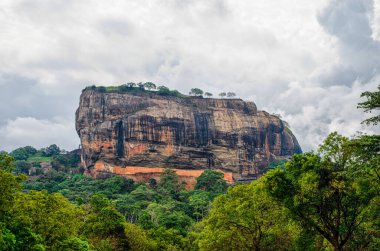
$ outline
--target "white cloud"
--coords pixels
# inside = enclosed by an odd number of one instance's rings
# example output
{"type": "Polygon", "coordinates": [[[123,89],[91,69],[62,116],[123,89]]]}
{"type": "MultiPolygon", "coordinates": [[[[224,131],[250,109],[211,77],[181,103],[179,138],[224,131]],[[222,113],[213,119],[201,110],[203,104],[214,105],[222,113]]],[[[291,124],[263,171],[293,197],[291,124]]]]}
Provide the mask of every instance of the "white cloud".
{"type": "Polygon", "coordinates": [[[283,115],[283,119],[290,124],[304,150],[310,150],[315,148],[330,133],[336,131],[346,136],[352,136],[359,131],[371,134],[380,132],[379,128],[365,126],[360,123],[368,116],[364,115],[363,111],[356,108],[357,104],[361,101],[358,94],[368,90],[375,90],[380,80],[380,77],[374,79],[369,83],[364,85],[357,82],[351,87],[343,86],[333,86],[325,88],[309,86],[304,84],[296,83],[290,84],[289,89],[277,99],[278,104],[283,104],[275,112],[283,115]]]}
{"type": "MultiPolygon", "coordinates": [[[[170,0],[166,1],[152,0],[130,1],[116,0],[111,3],[95,0],[84,1],[70,0],[33,1],[23,0],[2,0],[0,4],[0,85],[2,89],[0,97],[4,105],[0,107],[0,126],[7,120],[15,121],[17,117],[32,117],[39,121],[52,121],[55,116],[73,118],[81,89],[88,84],[117,84],[133,81],[150,81],[178,89],[186,94],[191,87],[199,87],[216,94],[221,91],[234,91],[243,98],[256,101],[258,108],[281,113],[288,121],[305,149],[314,148],[328,133],[336,128],[348,135],[361,128],[360,122],[366,116],[355,108],[361,92],[375,88],[380,70],[379,21],[379,2],[370,0],[322,0],[318,1],[276,0],[239,1],[227,0],[170,0]]],[[[77,147],[73,121],[72,126],[62,138],[74,137],[70,148],[77,147]]],[[[40,144],[37,140],[28,144],[40,144]]],[[[51,125],[59,127],[59,122],[51,125]]]]}
{"type": "Polygon", "coordinates": [[[0,150],[10,151],[18,147],[29,145],[31,145],[39,149],[40,148],[48,146],[55,143],[63,149],[72,150],[74,146],[79,146],[79,141],[75,132],[73,121],[60,118],[54,118],[51,120],[40,120],[29,117],[20,117],[13,120],[9,120],[4,126],[0,127],[0,150]]]}
{"type": "Polygon", "coordinates": [[[380,1],[374,1],[374,8],[371,25],[372,25],[373,32],[372,35],[373,39],[380,41],[380,1]]]}

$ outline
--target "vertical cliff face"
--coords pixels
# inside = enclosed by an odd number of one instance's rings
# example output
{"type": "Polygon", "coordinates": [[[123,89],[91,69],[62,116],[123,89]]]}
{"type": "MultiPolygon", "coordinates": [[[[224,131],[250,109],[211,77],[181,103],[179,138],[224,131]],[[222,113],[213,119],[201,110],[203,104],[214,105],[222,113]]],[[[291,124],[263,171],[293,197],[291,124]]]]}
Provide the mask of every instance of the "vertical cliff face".
{"type": "Polygon", "coordinates": [[[147,92],[137,93],[103,93],[92,90],[85,90],[80,97],[80,104],[76,114],[76,128],[81,140],[83,162],[89,173],[95,175],[100,172],[112,172],[111,168],[93,168],[99,162],[120,167],[133,167],[156,168],[169,167],[190,170],[218,169],[233,175],[234,180],[241,179],[251,179],[255,177],[272,161],[276,159],[286,158],[301,151],[299,144],[290,131],[278,117],[270,115],[263,111],[258,111],[254,103],[236,99],[180,98],[168,96],[160,96],[156,94],[147,92]]]}

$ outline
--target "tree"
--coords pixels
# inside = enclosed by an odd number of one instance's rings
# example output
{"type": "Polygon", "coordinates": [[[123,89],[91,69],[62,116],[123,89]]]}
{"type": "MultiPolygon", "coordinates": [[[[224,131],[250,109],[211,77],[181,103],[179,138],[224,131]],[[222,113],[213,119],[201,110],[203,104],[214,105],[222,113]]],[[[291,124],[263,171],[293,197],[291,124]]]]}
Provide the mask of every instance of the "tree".
{"type": "Polygon", "coordinates": [[[130,82],[125,85],[129,88],[137,87],[136,86],[136,84],[132,82],[130,82]]]}
{"type": "Polygon", "coordinates": [[[16,203],[18,195],[21,190],[21,183],[27,177],[24,175],[15,175],[11,173],[14,168],[14,159],[6,153],[2,152],[0,154],[0,228],[0,250],[44,250],[39,248],[45,248],[42,244],[42,238],[30,230],[30,227],[15,219],[15,215],[11,211],[18,206],[16,203]]]}
{"type": "MultiPolygon", "coordinates": [[[[103,195],[96,194],[90,197],[90,204],[83,204],[84,200],[76,200],[82,205],[78,206],[71,203],[62,195],[57,193],[51,194],[46,191],[37,191],[21,192],[21,185],[25,175],[13,175],[14,165],[14,159],[5,152],[0,152],[0,251],[11,250],[131,250],[159,250],[154,240],[149,239],[146,231],[135,225],[127,223],[124,216],[115,209],[114,202],[127,218],[133,222],[137,223],[142,215],[149,215],[146,210],[149,205],[164,198],[144,185],[138,186],[133,192],[127,193],[133,184],[118,176],[102,180],[93,180],[78,174],[74,175],[53,171],[45,176],[47,182],[36,181],[35,187],[71,195],[71,199],[84,198],[97,191],[104,192],[110,197],[119,199],[112,202],[103,195]]],[[[160,214],[158,235],[166,240],[159,245],[165,250],[172,244],[161,245],[170,239],[170,242],[182,243],[188,227],[193,221],[184,210],[191,207],[169,197],[164,197],[167,201],[158,203],[163,207],[158,207],[151,212],[160,214]]],[[[165,180],[163,187],[177,187],[179,181],[172,177],[165,180]]]]}
{"type": "Polygon", "coordinates": [[[90,239],[91,244],[99,248],[98,250],[110,249],[111,250],[155,250],[155,244],[140,227],[126,222],[124,217],[114,208],[112,203],[104,196],[100,194],[96,194],[91,197],[89,207],[87,206],[88,213],[86,216],[83,230],[83,234],[90,239]]]}
{"type": "Polygon", "coordinates": [[[190,92],[188,93],[191,95],[198,96],[202,96],[204,92],[202,92],[204,91],[198,88],[192,88],[190,92]]]}
{"type": "Polygon", "coordinates": [[[14,159],[11,155],[9,155],[5,152],[0,152],[0,171],[10,172],[15,168],[14,159]]]}
{"type": "Polygon", "coordinates": [[[150,82],[145,82],[144,85],[145,88],[149,90],[153,90],[156,89],[156,85],[154,83],[150,82]]]}
{"type": "Polygon", "coordinates": [[[176,172],[172,169],[167,168],[161,173],[160,178],[158,185],[158,191],[163,195],[167,196],[176,197],[181,189],[183,189],[183,185],[179,183],[179,177],[176,172]]]}
{"type": "Polygon", "coordinates": [[[354,167],[354,171],[359,173],[369,173],[372,178],[377,184],[378,190],[379,188],[378,194],[380,194],[380,154],[379,156],[380,148],[380,135],[361,135],[353,139],[349,142],[349,146],[353,148],[353,153],[356,159],[357,163],[358,164],[354,167]]]}
{"type": "Polygon", "coordinates": [[[70,250],[86,250],[87,242],[76,237],[78,233],[79,228],[83,221],[81,219],[82,211],[71,203],[60,194],[49,194],[45,191],[41,192],[33,191],[26,193],[21,193],[21,182],[25,179],[25,175],[15,175],[11,173],[14,166],[13,158],[7,155],[2,153],[0,157],[0,250],[67,250],[70,246],[70,250]],[[79,244],[80,248],[76,249],[79,244]]]}
{"type": "MultiPolygon", "coordinates": [[[[370,219],[355,233],[355,243],[361,243],[364,248],[370,248],[374,250],[380,250],[380,221],[378,220],[380,217],[380,164],[380,135],[366,135],[361,134],[353,139],[349,143],[352,148],[357,164],[353,169],[353,175],[360,177],[364,175],[369,175],[368,179],[371,184],[371,188],[375,189],[377,195],[369,206],[368,214],[370,219]]],[[[378,111],[380,108],[380,84],[377,92],[365,92],[361,94],[361,97],[366,97],[367,101],[358,104],[358,108],[362,108],[366,112],[378,111]]],[[[377,115],[363,121],[362,123],[369,125],[377,125],[380,121],[380,115],[377,115]]],[[[359,249],[356,247],[349,247],[353,249],[359,249]]]]}
{"type": "Polygon", "coordinates": [[[326,139],[323,144],[319,147],[318,154],[312,153],[298,154],[294,155],[290,161],[285,164],[285,170],[276,169],[267,173],[265,177],[265,181],[266,187],[271,195],[282,203],[290,212],[293,218],[301,223],[305,228],[313,230],[317,232],[322,236],[333,246],[334,250],[342,250],[347,243],[352,240],[355,232],[362,227],[368,219],[367,211],[369,207],[376,195],[367,174],[363,173],[354,173],[352,169],[356,164],[356,160],[348,143],[348,139],[335,133],[331,133],[326,139]]]}
{"type": "Polygon", "coordinates": [[[188,216],[182,211],[178,210],[177,206],[179,206],[177,202],[173,200],[167,200],[160,203],[152,202],[154,203],[149,204],[145,211],[150,215],[150,219],[154,227],[159,228],[157,227],[173,228],[177,230],[184,235],[186,234],[186,228],[192,223],[192,219],[188,216]]]}
{"type": "Polygon", "coordinates": [[[222,98],[226,97],[226,93],[224,92],[223,92],[218,95],[222,98]]]}
{"type": "Polygon", "coordinates": [[[97,91],[102,93],[106,93],[107,92],[107,88],[104,86],[99,86],[98,88],[97,86],[97,91]]]}
{"type": "Polygon", "coordinates": [[[12,210],[12,214],[15,219],[30,228],[34,232],[42,237],[43,237],[43,243],[48,250],[60,250],[62,243],[75,245],[73,238],[79,235],[79,230],[83,224],[83,211],[79,208],[71,203],[62,195],[57,193],[53,194],[48,194],[47,191],[31,191],[27,193],[19,193],[15,202],[15,206],[12,210]]]}
{"type": "Polygon", "coordinates": [[[214,197],[225,192],[227,189],[227,184],[225,180],[224,179],[224,174],[221,172],[214,171],[209,169],[207,169],[197,178],[197,182],[195,186],[195,189],[199,189],[204,191],[209,192],[213,195],[211,196],[214,197]]]}
{"type": "Polygon", "coordinates": [[[213,94],[209,92],[205,92],[204,95],[207,97],[212,97],[213,95],[213,94]]]}
{"type": "Polygon", "coordinates": [[[120,92],[125,92],[129,91],[130,88],[127,84],[123,84],[119,86],[118,89],[120,92]]]}
{"type": "MultiPolygon", "coordinates": [[[[358,104],[358,108],[364,109],[364,112],[369,112],[370,114],[373,110],[375,112],[380,110],[380,84],[378,87],[378,91],[371,92],[367,91],[362,93],[360,97],[365,97],[368,99],[367,100],[358,104]]],[[[376,125],[380,122],[380,115],[376,115],[363,121],[362,123],[369,125],[371,124],[376,125]]]]}
{"type": "Polygon", "coordinates": [[[137,87],[138,86],[140,90],[145,90],[145,88],[143,87],[145,87],[143,83],[142,82],[138,82],[140,83],[137,83],[137,87]]]}
{"type": "MultiPolygon", "coordinates": [[[[350,141],[350,146],[354,148],[354,152],[357,158],[360,162],[360,166],[365,168],[358,168],[360,172],[360,170],[364,170],[364,172],[369,172],[374,173],[373,177],[377,180],[377,184],[380,185],[380,154],[379,156],[380,148],[380,135],[364,135],[362,134],[350,141]]],[[[379,91],[375,92],[365,92],[361,94],[361,97],[367,97],[368,100],[364,102],[358,104],[358,108],[362,108],[365,109],[365,112],[370,112],[373,110],[380,110],[380,85],[378,87],[379,91]]],[[[380,115],[368,119],[362,122],[368,125],[372,124],[375,125],[380,121],[380,115]]],[[[380,190],[378,193],[380,194],[380,190]]]]}
{"type": "Polygon", "coordinates": [[[31,156],[37,153],[37,149],[33,148],[35,147],[30,146],[26,146],[24,147],[23,147],[25,151],[26,151],[29,156],[31,156]]]}
{"type": "Polygon", "coordinates": [[[21,190],[21,183],[26,179],[26,175],[15,175],[11,173],[14,168],[14,159],[6,153],[0,153],[0,227],[0,250],[44,250],[44,246],[42,243],[42,237],[30,230],[30,227],[15,219],[16,218],[12,210],[18,207],[16,204],[17,198],[21,190]]]}
{"type": "Polygon", "coordinates": [[[77,237],[72,237],[63,241],[61,245],[60,243],[60,250],[85,251],[91,251],[94,249],[90,249],[89,243],[85,240],[83,240],[77,237]]]}
{"type": "Polygon", "coordinates": [[[156,244],[153,240],[148,237],[146,232],[144,231],[139,227],[133,224],[125,223],[124,226],[124,231],[130,250],[148,251],[149,250],[157,250],[156,244]]]}
{"type": "Polygon", "coordinates": [[[16,149],[9,154],[17,160],[28,160],[26,159],[30,156],[21,148],[17,148],[19,149],[16,149]]]}
{"type": "Polygon", "coordinates": [[[156,92],[160,95],[170,95],[171,92],[169,88],[165,86],[160,86],[157,88],[158,92],[156,92]]]}
{"type": "Polygon", "coordinates": [[[293,245],[299,231],[298,227],[289,222],[280,204],[270,197],[263,188],[262,182],[258,181],[249,184],[239,185],[230,188],[226,194],[219,196],[213,201],[211,210],[207,218],[201,222],[203,229],[199,236],[199,244],[200,250],[294,250],[293,245]]]}
{"type": "Polygon", "coordinates": [[[195,217],[197,221],[203,218],[207,212],[208,207],[211,200],[210,201],[210,197],[209,193],[201,190],[194,190],[194,192],[189,198],[189,204],[193,209],[193,214],[195,217]]]}
{"type": "Polygon", "coordinates": [[[13,207],[15,198],[17,194],[21,189],[21,182],[26,178],[24,175],[20,175],[16,176],[11,173],[15,166],[13,157],[12,157],[5,153],[0,153],[0,211],[0,221],[4,215],[13,207]]]}
{"type": "Polygon", "coordinates": [[[227,95],[228,98],[232,98],[236,96],[237,95],[233,92],[228,92],[227,95]]]}
{"type": "Polygon", "coordinates": [[[157,249],[155,250],[185,250],[183,246],[185,240],[181,234],[177,229],[171,228],[168,229],[164,227],[157,227],[159,228],[151,229],[153,230],[148,232],[150,232],[150,236],[157,242],[157,249]]]}
{"type": "Polygon", "coordinates": [[[126,192],[130,189],[130,185],[128,180],[126,178],[119,176],[115,176],[108,178],[99,183],[99,190],[103,192],[101,193],[110,197],[111,197],[116,194],[122,194],[126,192]]]}
{"type": "Polygon", "coordinates": [[[103,241],[107,242],[112,248],[112,250],[124,250],[126,242],[124,231],[124,226],[125,220],[123,216],[118,212],[114,209],[110,201],[104,196],[100,194],[96,194],[91,197],[87,215],[85,219],[85,223],[83,227],[83,234],[91,240],[89,241],[95,245],[99,245],[103,241]]]}
{"type": "Polygon", "coordinates": [[[37,150],[34,148],[30,146],[24,146],[26,147],[21,147],[14,150],[9,154],[15,158],[15,160],[25,160],[31,156],[37,153],[37,150]]]}
{"type": "Polygon", "coordinates": [[[15,173],[22,173],[29,174],[29,170],[32,168],[32,164],[28,162],[22,160],[20,161],[16,161],[16,164],[15,173]]]}
{"type": "Polygon", "coordinates": [[[138,219],[142,209],[141,205],[145,205],[146,204],[142,203],[129,194],[125,194],[121,196],[115,201],[115,206],[118,211],[122,214],[123,214],[127,222],[132,223],[134,224],[138,222],[138,219]]]}
{"type": "Polygon", "coordinates": [[[150,202],[155,200],[157,196],[157,195],[156,191],[153,190],[148,188],[145,184],[141,184],[134,190],[129,194],[136,200],[142,201],[143,200],[148,201],[150,202]]]}
{"type": "Polygon", "coordinates": [[[44,149],[43,154],[46,156],[51,157],[49,156],[54,156],[60,154],[61,150],[60,149],[56,144],[53,144],[44,149]]]}
{"type": "Polygon", "coordinates": [[[157,187],[157,183],[156,179],[152,178],[150,179],[149,180],[149,187],[152,189],[156,189],[157,187]]]}

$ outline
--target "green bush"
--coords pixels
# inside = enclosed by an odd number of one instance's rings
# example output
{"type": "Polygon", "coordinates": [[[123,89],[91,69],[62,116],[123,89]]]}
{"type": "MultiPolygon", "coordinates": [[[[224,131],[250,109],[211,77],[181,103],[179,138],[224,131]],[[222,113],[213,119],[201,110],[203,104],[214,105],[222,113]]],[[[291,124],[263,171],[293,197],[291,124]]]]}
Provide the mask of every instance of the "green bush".
{"type": "Polygon", "coordinates": [[[119,86],[106,86],[108,87],[102,86],[89,86],[85,88],[82,92],[87,90],[91,90],[96,91],[102,93],[155,93],[159,95],[166,96],[170,96],[184,98],[189,97],[176,90],[171,90],[167,87],[166,86],[162,86],[156,87],[156,84],[155,84],[151,82],[140,83],[136,84],[131,82],[131,83],[124,84],[119,86]]]}

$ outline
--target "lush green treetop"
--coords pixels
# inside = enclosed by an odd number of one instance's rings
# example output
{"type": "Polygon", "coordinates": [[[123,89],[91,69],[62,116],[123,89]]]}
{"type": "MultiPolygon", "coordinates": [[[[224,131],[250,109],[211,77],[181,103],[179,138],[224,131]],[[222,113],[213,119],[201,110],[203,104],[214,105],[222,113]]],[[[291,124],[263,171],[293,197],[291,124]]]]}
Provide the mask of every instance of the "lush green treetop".
{"type": "Polygon", "coordinates": [[[14,158],[6,153],[4,152],[0,152],[0,170],[7,172],[11,172],[14,168],[15,166],[14,162],[14,158]]]}
{"type": "Polygon", "coordinates": [[[198,88],[192,88],[190,92],[188,93],[191,95],[198,96],[202,96],[204,92],[202,92],[204,91],[198,88]]]}
{"type": "Polygon", "coordinates": [[[213,201],[211,210],[208,217],[201,223],[202,231],[198,237],[200,250],[295,250],[294,244],[299,232],[299,228],[287,219],[287,216],[282,209],[280,204],[268,195],[263,187],[262,182],[257,181],[250,184],[238,185],[229,189],[227,193],[218,197],[213,201]]]}
{"type": "Polygon", "coordinates": [[[156,89],[156,85],[154,83],[150,82],[145,82],[144,84],[144,88],[149,89],[147,90],[152,90],[156,89]]]}
{"type": "Polygon", "coordinates": [[[227,95],[227,97],[232,98],[236,96],[237,95],[233,92],[228,92],[227,95]]]}
{"type": "Polygon", "coordinates": [[[45,156],[49,156],[48,157],[57,155],[61,153],[61,149],[55,144],[53,144],[51,145],[46,148],[45,148],[43,152],[45,156]]]}
{"type": "Polygon", "coordinates": [[[207,97],[212,97],[213,95],[213,94],[209,92],[205,92],[204,95],[207,97]]]}
{"type": "Polygon", "coordinates": [[[15,160],[25,160],[29,157],[37,153],[37,150],[34,148],[30,146],[25,146],[27,147],[21,147],[14,150],[9,154],[15,158],[15,160]]]}
{"type": "Polygon", "coordinates": [[[209,169],[207,169],[197,178],[197,182],[195,188],[195,189],[199,189],[204,191],[209,192],[215,196],[224,193],[227,189],[227,184],[225,180],[224,179],[224,174],[221,172],[214,171],[209,169]]]}
{"type": "MultiPolygon", "coordinates": [[[[378,90],[373,92],[367,91],[362,93],[361,96],[367,98],[367,100],[358,104],[358,108],[364,109],[365,112],[369,112],[369,113],[373,112],[377,112],[378,113],[380,109],[380,86],[379,84],[378,89],[378,90]]],[[[380,115],[376,115],[362,122],[366,124],[368,125],[371,124],[377,125],[380,121],[380,115]]]]}
{"type": "Polygon", "coordinates": [[[268,173],[265,177],[265,183],[269,192],[273,197],[282,202],[285,207],[290,211],[295,220],[300,221],[305,227],[318,232],[321,235],[328,240],[335,250],[343,250],[348,241],[353,239],[353,235],[363,226],[361,224],[367,216],[367,209],[376,196],[376,191],[371,184],[369,177],[369,173],[362,173],[361,177],[356,172],[354,176],[351,174],[357,160],[352,152],[352,148],[348,145],[348,139],[335,133],[331,133],[317,151],[320,154],[310,153],[294,155],[290,161],[285,164],[285,170],[281,170],[277,169],[268,173]]]}
{"type": "Polygon", "coordinates": [[[177,196],[180,190],[184,189],[184,184],[180,183],[179,178],[179,177],[173,169],[168,168],[164,170],[164,172],[160,175],[160,179],[158,185],[158,189],[162,195],[167,196],[177,196]]]}

